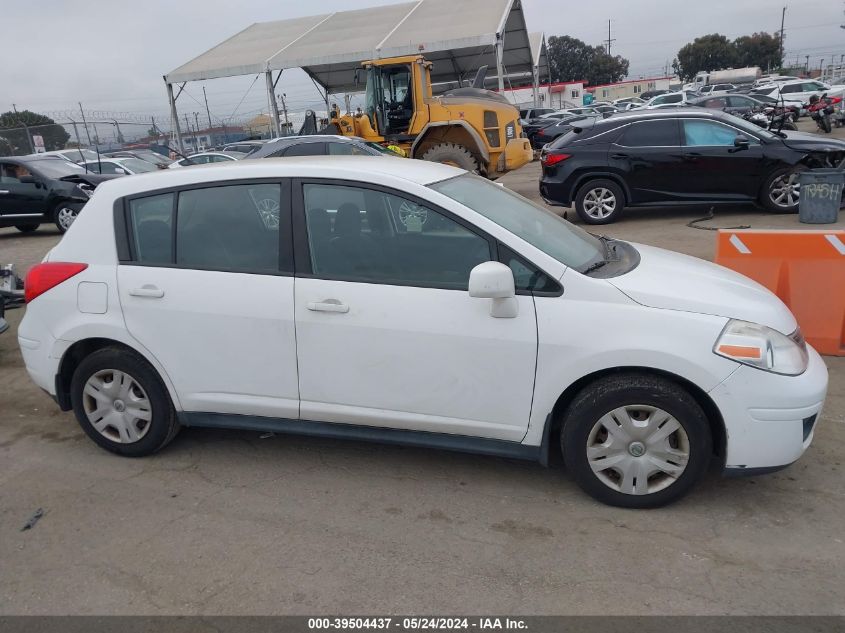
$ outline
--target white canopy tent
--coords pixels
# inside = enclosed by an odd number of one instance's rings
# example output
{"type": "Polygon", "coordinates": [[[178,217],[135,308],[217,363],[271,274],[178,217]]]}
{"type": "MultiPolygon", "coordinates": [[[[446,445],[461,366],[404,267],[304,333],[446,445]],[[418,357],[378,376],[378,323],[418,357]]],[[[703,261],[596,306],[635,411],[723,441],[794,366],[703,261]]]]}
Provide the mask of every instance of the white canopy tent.
{"type": "Polygon", "coordinates": [[[416,0],[392,5],[254,24],[164,76],[178,143],[182,148],[173,84],[233,76],[264,73],[275,132],[279,134],[281,129],[274,89],[284,69],[302,68],[323,91],[328,109],[330,93],[355,91],[355,71],[364,60],[423,53],[433,63],[432,83],[472,77],[481,66],[496,67],[500,91],[507,76],[532,76],[536,88],[542,72],[549,73],[543,34],[528,34],[520,0],[416,0]]]}

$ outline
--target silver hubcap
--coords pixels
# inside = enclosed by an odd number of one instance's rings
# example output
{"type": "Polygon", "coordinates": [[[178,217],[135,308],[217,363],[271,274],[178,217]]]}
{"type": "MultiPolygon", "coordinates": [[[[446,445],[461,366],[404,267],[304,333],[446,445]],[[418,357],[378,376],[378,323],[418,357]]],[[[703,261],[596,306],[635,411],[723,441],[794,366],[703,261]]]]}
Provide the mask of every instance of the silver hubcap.
{"type": "Polygon", "coordinates": [[[66,230],[71,226],[77,215],[78,211],[70,208],[64,207],[59,210],[57,214],[57,218],[59,223],[62,228],[66,230]]]}
{"type": "Polygon", "coordinates": [[[588,192],[584,199],[584,211],[591,217],[597,219],[605,219],[615,211],[617,203],[615,196],[609,189],[603,188],[597,188],[588,192]]]}
{"type": "Polygon", "coordinates": [[[615,409],[601,417],[592,428],[587,441],[587,457],[591,468],[600,481],[612,489],[626,494],[637,495],[650,494],[669,487],[682,475],[688,463],[690,450],[688,437],[682,426],[673,416],[659,408],[646,405],[630,405],[615,409]]]}
{"type": "Polygon", "coordinates": [[[788,208],[793,207],[799,203],[800,186],[797,173],[793,173],[785,174],[775,179],[770,188],[770,198],[773,203],[779,207],[788,208]]]}
{"type": "Polygon", "coordinates": [[[152,415],[151,404],[145,392],[134,378],[127,373],[111,369],[104,369],[91,376],[86,383],[83,390],[83,407],[88,420],[96,430],[111,441],[127,444],[137,442],[145,436],[149,429],[152,415]]]}

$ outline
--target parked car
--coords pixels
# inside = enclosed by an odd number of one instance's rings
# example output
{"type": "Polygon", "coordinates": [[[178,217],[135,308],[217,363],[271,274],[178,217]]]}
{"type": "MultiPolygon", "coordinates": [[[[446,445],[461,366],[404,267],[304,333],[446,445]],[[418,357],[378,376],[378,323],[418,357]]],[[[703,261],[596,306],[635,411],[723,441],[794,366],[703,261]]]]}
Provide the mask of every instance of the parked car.
{"type": "Polygon", "coordinates": [[[782,98],[798,101],[804,104],[808,103],[811,97],[816,96],[820,96],[825,93],[831,96],[841,96],[845,95],[845,85],[830,85],[820,81],[805,79],[806,80],[789,81],[781,82],[774,84],[771,88],[767,86],[752,90],[750,94],[753,96],[757,93],[766,94],[775,98],[782,98]]]}
{"type": "Polygon", "coordinates": [[[770,103],[773,102],[796,112],[797,116],[801,116],[806,114],[806,101],[791,94],[781,94],[779,88],[779,84],[774,83],[768,85],[753,89],[749,91],[748,96],[770,103]]]}
{"type": "Polygon", "coordinates": [[[713,96],[726,94],[737,91],[737,86],[728,83],[726,84],[711,84],[703,86],[697,91],[698,95],[703,96],[713,96]]]}
{"type": "Polygon", "coordinates": [[[27,309],[17,335],[29,377],[76,417],[85,433],[102,448],[123,456],[142,457],[164,448],[182,427],[225,427],[408,444],[542,461],[560,445],[568,471],[585,491],[604,502],[627,507],[653,507],[673,501],[687,492],[717,458],[727,474],[758,474],[794,463],[810,444],[826,393],[827,371],[819,355],[805,343],[793,315],[775,295],[749,279],[708,262],[651,247],[595,237],[487,179],[442,164],[357,157],[316,157],[294,161],[243,161],[108,183],[46,261],[31,268],[25,282],[27,309]]]}
{"type": "Polygon", "coordinates": [[[138,158],[101,158],[97,160],[80,164],[86,171],[99,174],[132,175],[142,173],[147,173],[159,171],[158,167],[152,163],[138,158]]]}
{"type": "Polygon", "coordinates": [[[661,95],[670,93],[672,91],[665,89],[657,89],[649,91],[643,92],[639,96],[639,98],[646,102],[655,97],[661,95]]]}
{"type": "Polygon", "coordinates": [[[293,136],[281,138],[265,145],[259,150],[248,156],[249,159],[281,157],[331,155],[353,155],[386,156],[399,157],[397,153],[377,143],[366,141],[357,137],[347,137],[336,135],[308,135],[304,136],[293,136]]]}
{"type": "Polygon", "coordinates": [[[101,182],[115,177],[88,173],[81,167],[64,159],[54,156],[33,155],[20,157],[0,157],[0,227],[13,226],[23,233],[34,232],[42,223],[53,223],[63,233],[69,228],[101,182]]]}
{"type": "Polygon", "coordinates": [[[104,153],[101,155],[109,158],[137,158],[151,163],[155,165],[160,169],[166,168],[174,161],[167,157],[152,150],[136,149],[134,150],[121,150],[104,153]]]}
{"type": "Polygon", "coordinates": [[[579,125],[583,122],[588,121],[593,121],[601,117],[593,116],[581,116],[576,115],[559,121],[551,125],[542,127],[536,130],[529,138],[534,149],[541,150],[544,146],[567,133],[571,131],[575,125],[579,125]]]}
{"type": "Polygon", "coordinates": [[[646,102],[644,99],[637,97],[623,97],[625,98],[620,98],[613,101],[612,105],[619,107],[627,106],[629,104],[642,105],[646,102]]]}
{"type": "Polygon", "coordinates": [[[592,107],[577,107],[573,108],[568,108],[556,110],[555,112],[541,116],[540,118],[561,118],[570,115],[595,115],[599,113],[597,109],[592,107]]]}
{"type": "Polygon", "coordinates": [[[652,109],[659,106],[684,104],[687,100],[687,93],[682,91],[680,92],[667,92],[654,97],[648,100],[643,107],[647,109],[652,109]]]}
{"type": "Polygon", "coordinates": [[[845,157],[845,142],[796,132],[770,132],[732,115],[699,108],[627,113],[600,121],[586,121],[544,149],[541,158],[543,168],[539,191],[550,204],[573,205],[583,221],[590,224],[606,224],[617,220],[625,207],[681,205],[685,204],[758,203],[772,212],[789,213],[797,211],[799,195],[798,172],[811,167],[832,167],[845,157]]]}
{"type": "Polygon", "coordinates": [[[720,94],[718,95],[701,97],[688,101],[687,104],[691,106],[721,110],[733,114],[741,115],[753,111],[763,109],[769,105],[748,95],[730,94],[720,94]]]}
{"type": "Polygon", "coordinates": [[[221,152],[201,152],[173,162],[169,165],[169,169],[185,167],[204,164],[226,162],[238,160],[245,158],[246,154],[239,152],[221,152]]]}
{"type": "Polygon", "coordinates": [[[37,154],[32,154],[29,156],[55,157],[73,163],[79,163],[91,160],[96,160],[97,156],[97,153],[89,149],[77,148],[72,149],[58,150],[44,152],[37,154]]]}
{"type": "Polygon", "coordinates": [[[555,109],[551,108],[530,108],[520,110],[519,118],[524,121],[539,117],[545,114],[549,114],[555,112],[555,109]]]}

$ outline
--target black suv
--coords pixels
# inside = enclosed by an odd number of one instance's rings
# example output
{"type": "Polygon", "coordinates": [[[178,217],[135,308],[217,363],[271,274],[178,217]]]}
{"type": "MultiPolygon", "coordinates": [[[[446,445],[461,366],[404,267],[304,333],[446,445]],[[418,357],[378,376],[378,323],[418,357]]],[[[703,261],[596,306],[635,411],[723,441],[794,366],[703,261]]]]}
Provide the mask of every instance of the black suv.
{"type": "Polygon", "coordinates": [[[806,168],[835,166],[845,155],[845,141],[794,132],[770,132],[729,114],[696,108],[684,108],[615,115],[608,119],[587,120],[578,123],[567,133],[545,147],[541,155],[540,193],[549,204],[567,206],[572,204],[583,221],[589,224],[607,224],[617,220],[625,206],[661,206],[695,204],[758,203],[772,212],[788,213],[797,212],[799,194],[798,173],[806,168]]]}
{"type": "Polygon", "coordinates": [[[43,223],[54,223],[62,233],[68,229],[99,183],[115,177],[89,173],[82,167],[58,157],[33,155],[20,157],[0,157],[0,227],[13,226],[24,233],[34,231],[43,223]]]}

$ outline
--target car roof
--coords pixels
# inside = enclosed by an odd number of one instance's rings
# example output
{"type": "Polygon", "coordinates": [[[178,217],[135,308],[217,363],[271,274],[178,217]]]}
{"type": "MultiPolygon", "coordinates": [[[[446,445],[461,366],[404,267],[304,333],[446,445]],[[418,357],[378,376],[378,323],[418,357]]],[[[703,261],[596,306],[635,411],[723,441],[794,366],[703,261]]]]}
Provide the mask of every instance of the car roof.
{"type": "Polygon", "coordinates": [[[0,161],[6,162],[9,161],[15,161],[25,163],[37,162],[46,160],[53,161],[60,161],[63,163],[69,163],[65,159],[61,158],[54,153],[42,153],[38,154],[34,154],[19,156],[0,157],[0,161]]]}
{"type": "Polygon", "coordinates": [[[146,193],[157,190],[204,183],[215,184],[228,180],[242,180],[301,177],[306,178],[345,179],[365,182],[378,183],[386,176],[421,185],[426,185],[466,173],[461,169],[440,163],[385,156],[313,156],[309,157],[292,157],[237,161],[195,166],[189,169],[158,170],[154,173],[139,174],[130,179],[117,179],[109,182],[108,193],[115,198],[146,193]]]}
{"type": "Polygon", "coordinates": [[[678,108],[645,110],[643,109],[620,112],[607,119],[602,120],[595,123],[597,128],[608,122],[608,124],[617,124],[621,122],[632,122],[640,120],[665,119],[680,117],[691,118],[699,118],[725,120],[727,117],[735,118],[718,110],[709,109],[697,107],[676,107],[678,108]]]}

